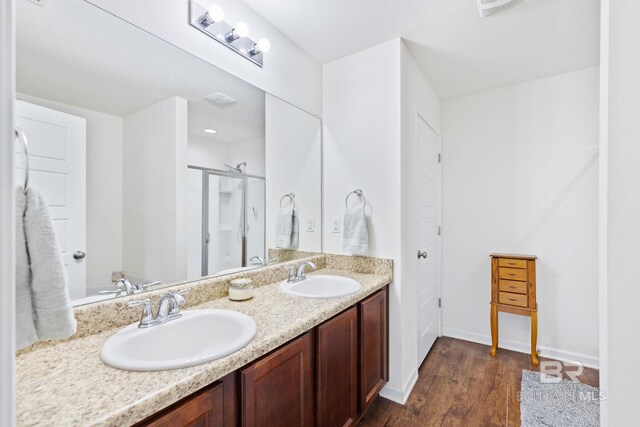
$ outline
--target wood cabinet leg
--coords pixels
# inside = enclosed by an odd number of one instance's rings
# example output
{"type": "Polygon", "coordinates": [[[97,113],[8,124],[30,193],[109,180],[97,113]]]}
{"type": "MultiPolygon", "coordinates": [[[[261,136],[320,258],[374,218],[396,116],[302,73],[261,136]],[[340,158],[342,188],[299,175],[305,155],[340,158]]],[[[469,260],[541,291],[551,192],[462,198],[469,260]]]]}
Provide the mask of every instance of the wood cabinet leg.
{"type": "Polygon", "coordinates": [[[491,307],[491,325],[492,347],[489,355],[495,357],[497,352],[498,344],[498,310],[496,305],[492,304],[491,307]]]}
{"type": "Polygon", "coordinates": [[[538,326],[537,311],[532,311],[531,314],[531,362],[534,367],[537,367],[539,364],[537,352],[537,340],[538,326]]]}

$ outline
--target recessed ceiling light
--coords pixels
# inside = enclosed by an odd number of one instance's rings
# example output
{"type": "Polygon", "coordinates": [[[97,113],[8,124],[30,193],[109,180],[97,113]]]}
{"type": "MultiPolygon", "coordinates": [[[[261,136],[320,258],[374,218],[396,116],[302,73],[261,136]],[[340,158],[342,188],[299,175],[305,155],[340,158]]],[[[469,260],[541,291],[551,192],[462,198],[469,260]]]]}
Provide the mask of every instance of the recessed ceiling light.
{"type": "Polygon", "coordinates": [[[207,128],[203,130],[205,131],[203,132],[210,134],[214,134],[218,132],[215,129],[207,128]]]}

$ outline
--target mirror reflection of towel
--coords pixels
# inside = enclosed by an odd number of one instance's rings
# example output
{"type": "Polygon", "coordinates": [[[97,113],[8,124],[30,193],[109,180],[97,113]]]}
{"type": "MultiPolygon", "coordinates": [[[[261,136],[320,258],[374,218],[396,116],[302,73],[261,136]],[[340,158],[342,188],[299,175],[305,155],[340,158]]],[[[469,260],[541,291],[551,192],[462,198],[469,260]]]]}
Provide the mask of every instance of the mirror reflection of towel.
{"type": "Polygon", "coordinates": [[[16,195],[16,345],[18,349],[28,346],[38,339],[45,340],[66,338],[76,333],[76,323],[70,301],[67,285],[67,279],[59,245],[52,221],[45,201],[35,189],[29,188],[26,194],[22,188],[18,188],[16,195]]]}
{"type": "Polygon", "coordinates": [[[276,239],[275,243],[277,248],[281,248],[288,249],[297,247],[299,243],[299,223],[296,209],[292,207],[286,207],[280,209],[280,210],[276,217],[276,239]]]}
{"type": "Polygon", "coordinates": [[[346,208],[343,224],[343,251],[348,254],[365,256],[368,255],[369,247],[369,242],[365,210],[361,207],[346,208]]]}

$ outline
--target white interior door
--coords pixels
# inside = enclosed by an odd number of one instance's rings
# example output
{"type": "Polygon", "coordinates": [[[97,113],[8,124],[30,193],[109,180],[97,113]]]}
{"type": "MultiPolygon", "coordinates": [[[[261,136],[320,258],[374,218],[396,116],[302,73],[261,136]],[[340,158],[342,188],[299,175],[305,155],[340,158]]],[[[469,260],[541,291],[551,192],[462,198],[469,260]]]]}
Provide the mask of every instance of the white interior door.
{"type": "Polygon", "coordinates": [[[416,143],[416,192],[415,196],[416,244],[416,284],[418,348],[418,366],[423,361],[440,332],[440,310],[439,306],[440,284],[441,252],[439,231],[440,223],[441,178],[439,158],[440,148],[440,142],[439,137],[421,117],[417,114],[416,143]]]}
{"type": "MultiPolygon", "coordinates": [[[[22,101],[17,100],[15,106],[15,125],[24,131],[29,143],[29,186],[38,190],[43,196],[49,206],[59,242],[69,282],[69,291],[71,300],[86,297],[86,266],[85,259],[82,255],[86,250],[86,123],[85,119],[22,101]],[[73,258],[75,252],[78,259],[73,258]]],[[[22,168],[22,148],[16,143],[16,183],[22,182],[24,175],[22,168]]]]}

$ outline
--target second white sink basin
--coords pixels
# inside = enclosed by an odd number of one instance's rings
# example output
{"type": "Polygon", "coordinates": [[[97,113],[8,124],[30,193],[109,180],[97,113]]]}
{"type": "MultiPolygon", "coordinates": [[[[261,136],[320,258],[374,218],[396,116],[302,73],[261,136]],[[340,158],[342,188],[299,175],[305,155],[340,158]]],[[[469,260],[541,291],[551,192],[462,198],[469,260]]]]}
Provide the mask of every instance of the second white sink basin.
{"type": "Polygon", "coordinates": [[[156,326],[143,329],[138,327],[138,322],[128,326],[109,338],[102,347],[101,358],[106,364],[116,368],[135,371],[151,371],[175,369],[193,366],[221,358],[237,351],[245,346],[254,338],[256,331],[256,323],[251,317],[235,311],[213,309],[184,311],[181,318],[156,326]]]}
{"type": "Polygon", "coordinates": [[[357,281],[348,277],[325,275],[312,275],[301,281],[296,283],[284,281],[278,287],[284,292],[293,295],[310,298],[326,298],[347,296],[358,292],[362,289],[362,285],[357,281]]]}

